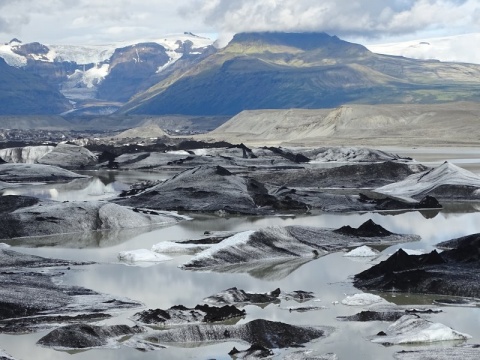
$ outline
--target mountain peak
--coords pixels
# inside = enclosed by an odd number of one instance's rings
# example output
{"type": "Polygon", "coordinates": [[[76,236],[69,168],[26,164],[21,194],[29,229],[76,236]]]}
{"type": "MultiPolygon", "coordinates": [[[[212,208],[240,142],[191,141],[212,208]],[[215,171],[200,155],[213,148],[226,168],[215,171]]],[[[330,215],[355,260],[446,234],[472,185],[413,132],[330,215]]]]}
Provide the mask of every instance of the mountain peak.
{"type": "Polygon", "coordinates": [[[14,38],[7,43],[10,45],[17,44],[21,44],[22,42],[22,41],[16,38],[14,38]]]}
{"type": "Polygon", "coordinates": [[[342,47],[347,46],[356,47],[365,51],[369,51],[361,45],[350,43],[342,40],[335,36],[331,36],[323,32],[303,32],[299,33],[289,32],[246,32],[237,34],[234,36],[229,45],[235,44],[256,43],[260,43],[266,45],[286,46],[306,51],[335,46],[336,47],[342,47]]]}

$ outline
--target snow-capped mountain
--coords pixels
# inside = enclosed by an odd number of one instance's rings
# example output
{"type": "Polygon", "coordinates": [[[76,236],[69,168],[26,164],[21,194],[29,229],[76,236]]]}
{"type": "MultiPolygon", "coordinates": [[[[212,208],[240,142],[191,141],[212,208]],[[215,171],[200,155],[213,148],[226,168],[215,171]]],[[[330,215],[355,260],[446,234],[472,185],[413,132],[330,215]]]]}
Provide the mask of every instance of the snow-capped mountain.
{"type": "Polygon", "coordinates": [[[0,44],[0,57],[4,59],[7,64],[41,76],[59,89],[62,94],[75,103],[94,100],[119,101],[126,101],[137,92],[146,89],[157,81],[149,78],[159,78],[165,70],[182,58],[196,58],[213,51],[213,40],[189,33],[162,36],[157,39],[142,41],[135,43],[116,43],[101,45],[45,45],[37,42],[25,44],[16,38],[7,43],[0,44]]]}
{"type": "Polygon", "coordinates": [[[366,46],[370,51],[382,54],[402,56],[410,58],[426,60],[431,59],[439,60],[445,62],[458,62],[480,64],[480,49],[477,45],[480,41],[480,33],[467,34],[447,37],[441,37],[394,43],[367,45],[366,46]]]}

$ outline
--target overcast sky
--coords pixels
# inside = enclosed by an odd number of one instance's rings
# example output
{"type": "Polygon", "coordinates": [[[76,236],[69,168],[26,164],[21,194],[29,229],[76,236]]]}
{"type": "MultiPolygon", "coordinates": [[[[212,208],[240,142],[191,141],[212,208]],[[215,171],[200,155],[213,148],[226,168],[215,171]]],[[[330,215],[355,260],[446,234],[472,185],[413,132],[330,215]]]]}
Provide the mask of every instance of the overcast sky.
{"type": "Polygon", "coordinates": [[[229,34],[244,31],[324,31],[348,40],[356,40],[366,43],[373,43],[480,32],[480,0],[249,0],[0,0],[0,41],[7,41],[15,37],[25,42],[37,41],[47,44],[96,44],[143,39],[153,39],[165,34],[189,31],[196,33],[229,34]]]}

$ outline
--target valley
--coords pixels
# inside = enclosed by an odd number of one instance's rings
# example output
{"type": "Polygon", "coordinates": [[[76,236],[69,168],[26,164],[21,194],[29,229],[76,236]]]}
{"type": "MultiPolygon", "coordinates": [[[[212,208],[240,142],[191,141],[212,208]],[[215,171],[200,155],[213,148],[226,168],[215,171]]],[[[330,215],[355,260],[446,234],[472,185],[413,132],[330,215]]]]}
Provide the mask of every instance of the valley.
{"type": "Polygon", "coordinates": [[[376,54],[361,46],[321,32],[239,32],[224,48],[206,37],[185,33],[136,42],[101,45],[46,45],[15,40],[0,45],[0,149],[0,359],[25,359],[117,359],[319,359],[413,359],[480,358],[479,320],[480,146],[480,65],[376,54]]]}

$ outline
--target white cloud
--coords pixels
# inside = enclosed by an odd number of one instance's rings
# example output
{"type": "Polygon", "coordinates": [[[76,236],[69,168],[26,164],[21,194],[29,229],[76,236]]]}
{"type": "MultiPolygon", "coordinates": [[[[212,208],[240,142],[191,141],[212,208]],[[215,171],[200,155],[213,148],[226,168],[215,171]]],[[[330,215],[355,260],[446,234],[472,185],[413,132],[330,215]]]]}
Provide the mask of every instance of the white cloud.
{"type": "Polygon", "coordinates": [[[480,31],[480,1],[476,0],[273,0],[112,0],[108,1],[88,0],[0,0],[0,36],[5,40],[15,37],[28,41],[39,41],[44,43],[121,41],[156,37],[164,34],[187,31],[202,32],[234,33],[244,31],[323,31],[343,37],[383,37],[430,32],[442,35],[480,31]]]}
{"type": "Polygon", "coordinates": [[[342,0],[274,0],[241,0],[237,1],[223,0],[194,0],[195,5],[181,11],[187,16],[201,16],[207,24],[212,25],[221,31],[230,32],[253,31],[324,31],[334,34],[352,36],[364,36],[373,37],[413,33],[433,29],[450,31],[468,29],[472,32],[479,30],[479,21],[477,16],[480,11],[480,2],[476,0],[366,0],[362,1],[342,0]]]}

